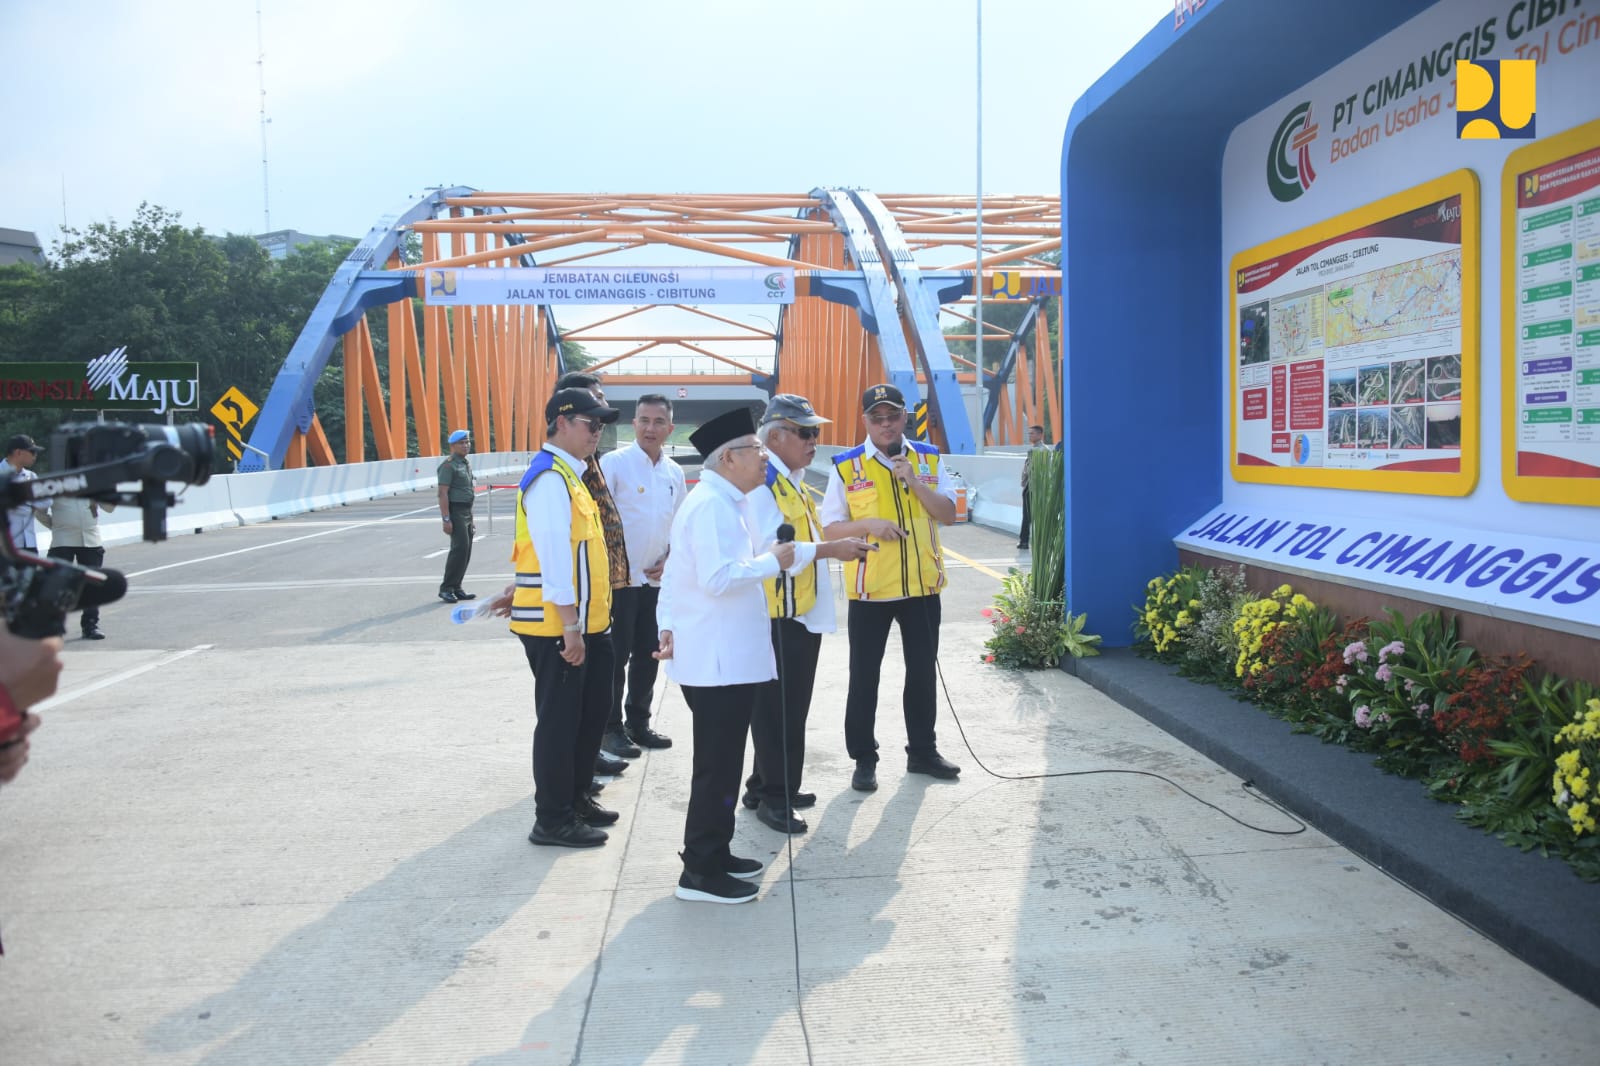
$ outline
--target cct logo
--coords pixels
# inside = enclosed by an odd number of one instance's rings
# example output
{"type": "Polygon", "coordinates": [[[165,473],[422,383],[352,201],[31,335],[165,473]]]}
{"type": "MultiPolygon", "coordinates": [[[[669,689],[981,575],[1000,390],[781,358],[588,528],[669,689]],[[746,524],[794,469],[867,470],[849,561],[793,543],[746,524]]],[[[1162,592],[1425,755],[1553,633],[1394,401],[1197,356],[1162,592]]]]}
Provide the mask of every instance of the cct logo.
{"type": "Polygon", "coordinates": [[[1458,60],[1456,64],[1458,83],[1457,106],[1457,139],[1535,139],[1536,65],[1533,59],[1516,60],[1458,60]]]}
{"type": "Polygon", "coordinates": [[[1271,143],[1267,165],[1267,178],[1269,189],[1274,197],[1281,202],[1291,202],[1305,193],[1317,178],[1310,159],[1310,147],[1317,137],[1318,128],[1312,120],[1311,103],[1303,102],[1292,110],[1280,125],[1271,143]]]}

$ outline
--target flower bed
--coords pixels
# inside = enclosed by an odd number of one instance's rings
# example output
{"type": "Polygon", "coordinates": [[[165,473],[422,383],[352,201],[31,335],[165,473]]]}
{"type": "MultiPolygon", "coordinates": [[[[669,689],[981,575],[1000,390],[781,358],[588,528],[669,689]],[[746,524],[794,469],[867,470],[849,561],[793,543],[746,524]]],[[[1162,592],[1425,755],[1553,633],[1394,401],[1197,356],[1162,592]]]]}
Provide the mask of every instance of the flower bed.
{"type": "Polygon", "coordinates": [[[1233,690],[1263,710],[1329,742],[1377,755],[1377,765],[1389,772],[1420,780],[1435,798],[1460,805],[1459,817],[1521,848],[1563,858],[1587,881],[1600,881],[1600,804],[1594,796],[1594,769],[1600,765],[1600,700],[1593,685],[1540,674],[1526,656],[1487,657],[1459,641],[1454,620],[1442,612],[1427,612],[1409,620],[1391,610],[1382,619],[1341,620],[1284,584],[1263,598],[1247,590],[1242,568],[1191,566],[1151,581],[1133,626],[1142,654],[1177,665],[1185,676],[1233,690]]]}

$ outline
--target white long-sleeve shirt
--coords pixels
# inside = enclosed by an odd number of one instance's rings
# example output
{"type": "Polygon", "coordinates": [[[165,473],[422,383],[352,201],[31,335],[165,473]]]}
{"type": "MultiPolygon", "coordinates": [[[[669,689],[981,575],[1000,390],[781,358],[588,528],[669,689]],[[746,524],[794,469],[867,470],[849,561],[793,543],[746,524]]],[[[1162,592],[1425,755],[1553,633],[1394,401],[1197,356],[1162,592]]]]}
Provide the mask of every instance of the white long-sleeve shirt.
{"type": "Polygon", "coordinates": [[[686,494],[686,480],[681,465],[662,454],[654,462],[636,442],[602,456],[600,466],[622,522],[630,569],[629,584],[634,587],[660,583],[649,581],[644,574],[645,569],[654,566],[667,554],[672,521],[686,494]]]}
{"type": "MultiPolygon", "coordinates": [[[[813,523],[810,531],[811,543],[795,539],[795,562],[786,572],[792,577],[797,577],[809,567],[815,567],[817,600],[812,609],[796,618],[808,631],[819,634],[835,632],[837,628],[836,609],[833,599],[830,575],[826,560],[816,560],[816,543],[823,539],[822,528],[813,523]]],[[[771,552],[776,542],[776,529],[787,521],[778,507],[771,488],[763,484],[748,495],[752,522],[753,548],[756,552],[771,552]]],[[[768,463],[800,493],[806,492],[802,477],[796,477],[776,455],[769,453],[768,463]]]]}
{"type": "MultiPolygon", "coordinates": [[[[11,540],[15,547],[33,551],[37,550],[35,515],[48,513],[51,501],[45,500],[22,505],[8,510],[8,523],[11,540]]],[[[30,469],[13,467],[7,460],[0,459],[0,481],[32,481],[38,476],[30,469]]]]}
{"type": "Polygon", "coordinates": [[[678,684],[703,687],[765,682],[776,679],[777,674],[762,582],[781,572],[774,554],[754,554],[747,499],[734,485],[715,472],[703,470],[698,488],[690,494],[671,524],[670,545],[657,612],[658,630],[673,633],[674,655],[665,663],[668,676],[678,684]]]}
{"type": "MultiPolygon", "coordinates": [[[[536,479],[523,498],[529,535],[537,555],[541,573],[543,602],[551,604],[576,604],[577,598],[574,582],[571,531],[571,507],[566,480],[556,471],[552,470],[536,479]]],[[[587,465],[571,454],[546,441],[542,450],[549,452],[580,481],[587,465]]]]}

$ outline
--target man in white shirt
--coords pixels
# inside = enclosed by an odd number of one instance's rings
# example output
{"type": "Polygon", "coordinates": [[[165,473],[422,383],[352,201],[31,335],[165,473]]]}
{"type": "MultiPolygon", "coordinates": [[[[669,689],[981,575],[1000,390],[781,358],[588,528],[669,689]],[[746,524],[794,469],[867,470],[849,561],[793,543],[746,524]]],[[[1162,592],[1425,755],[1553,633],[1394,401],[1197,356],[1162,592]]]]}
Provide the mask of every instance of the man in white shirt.
{"type": "Polygon", "coordinates": [[[615,656],[611,709],[602,746],[616,754],[631,743],[642,748],[669,748],[673,741],[650,727],[652,698],[659,665],[653,654],[658,645],[656,611],[672,520],[686,493],[686,478],[679,464],[663,455],[663,445],[674,429],[671,400],[654,392],[639,397],[634,418],[635,442],[610,452],[600,460],[601,470],[621,519],[630,569],[628,585],[613,589],[612,640],[615,656]]]}
{"type": "MultiPolygon", "coordinates": [[[[114,510],[114,505],[76,497],[62,496],[54,498],[52,505],[50,557],[96,569],[103,567],[105,554],[98,520],[101,510],[114,510]]],[[[100,640],[105,638],[99,626],[100,615],[98,606],[83,607],[80,620],[82,637],[86,640],[100,640]]]]}
{"type": "Polygon", "coordinates": [[[783,833],[804,833],[809,826],[793,811],[815,805],[816,795],[800,791],[805,751],[805,729],[811,700],[822,635],[836,630],[835,610],[827,559],[861,559],[874,547],[860,537],[825,541],[818,511],[804,483],[804,472],[815,456],[820,425],[827,424],[804,396],[778,393],[770,402],[756,435],[768,452],[766,480],[748,496],[756,551],[765,551],[778,542],[777,531],[787,524],[786,536],[795,542],[796,556],[793,567],[766,585],[766,601],[779,678],[762,688],[751,723],[754,760],[742,802],[766,825],[783,833]]]}
{"type": "Polygon", "coordinates": [[[733,904],[753,900],[758,889],[741,878],[757,877],[765,865],[759,860],[734,857],[730,849],[747,733],[760,688],[777,676],[762,584],[794,565],[796,550],[792,543],[779,544],[769,553],[754,555],[747,497],[766,477],[766,450],[755,437],[755,422],[750,410],[742,406],[706,422],[689,438],[704,458],[700,482],[673,519],[658,611],[660,650],[668,674],[680,687],[693,715],[693,771],[677,897],[685,900],[733,904]]]}
{"type": "MultiPolygon", "coordinates": [[[[0,481],[28,481],[37,478],[32,469],[41,447],[27,434],[16,434],[6,443],[4,460],[0,462],[0,481]]],[[[8,510],[8,523],[11,542],[14,547],[37,553],[36,517],[45,516],[46,523],[50,504],[47,500],[22,505],[8,510]]]]}

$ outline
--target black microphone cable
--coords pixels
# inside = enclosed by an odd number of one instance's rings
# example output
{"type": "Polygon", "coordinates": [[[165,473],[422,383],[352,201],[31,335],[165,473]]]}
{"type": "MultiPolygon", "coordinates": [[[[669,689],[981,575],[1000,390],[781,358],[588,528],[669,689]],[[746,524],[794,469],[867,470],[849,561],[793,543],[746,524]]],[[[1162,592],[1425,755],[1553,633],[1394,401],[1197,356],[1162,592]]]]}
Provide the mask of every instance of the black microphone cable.
{"type": "MultiPolygon", "coordinates": [[[[794,872],[793,834],[785,829],[786,853],[788,861],[787,878],[790,890],[792,939],[795,982],[795,1001],[808,1064],[815,1062],[804,1010],[799,943],[797,893],[794,872]]],[[[783,676],[784,652],[783,625],[785,618],[775,619],[772,627],[777,636],[778,677],[774,683],[778,690],[780,706],[780,732],[785,819],[789,821],[794,819],[793,805],[794,793],[789,779],[788,724],[786,689],[783,676]]],[[[779,544],[793,543],[796,529],[786,521],[777,528],[776,539],[779,544]]],[[[781,586],[786,577],[780,569],[779,581],[781,586]]],[[[787,601],[787,597],[779,594],[780,603],[787,601]]]]}
{"type": "MultiPolygon", "coordinates": [[[[1197,802],[1216,811],[1242,827],[1268,835],[1292,836],[1305,832],[1307,828],[1305,823],[1261,793],[1252,780],[1245,780],[1240,784],[1246,794],[1276,810],[1292,821],[1298,828],[1287,830],[1271,829],[1249,823],[1197,795],[1166,776],[1150,771],[1120,768],[1101,768],[1016,775],[997,772],[984,763],[974,749],[956,710],[945,679],[939,657],[935,651],[934,664],[950,715],[957,727],[965,748],[983,772],[996,780],[1007,781],[1037,780],[1105,774],[1117,774],[1150,777],[1166,783],[1197,802]]],[[[928,647],[937,648],[933,624],[924,611],[923,616],[929,636],[928,647]]]]}

